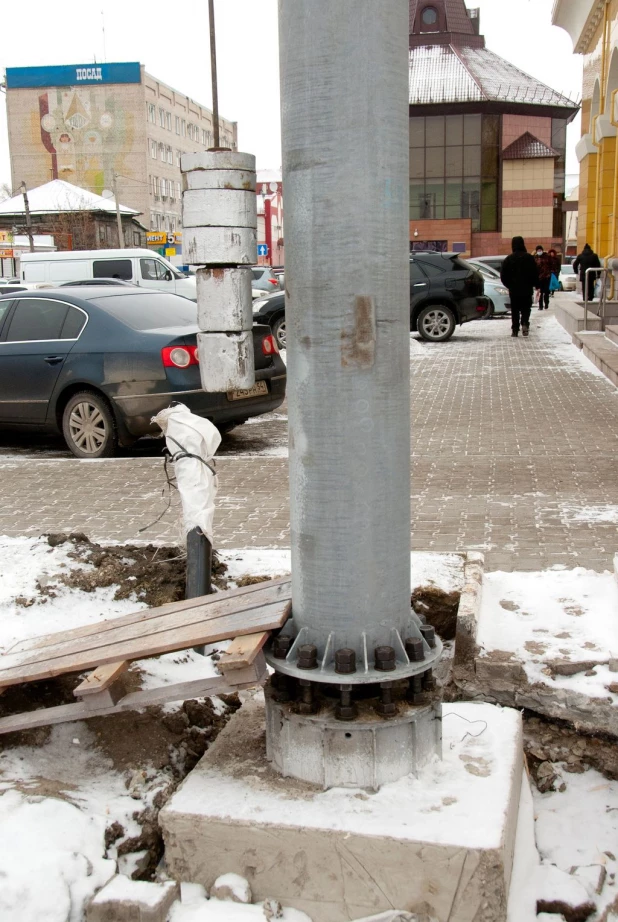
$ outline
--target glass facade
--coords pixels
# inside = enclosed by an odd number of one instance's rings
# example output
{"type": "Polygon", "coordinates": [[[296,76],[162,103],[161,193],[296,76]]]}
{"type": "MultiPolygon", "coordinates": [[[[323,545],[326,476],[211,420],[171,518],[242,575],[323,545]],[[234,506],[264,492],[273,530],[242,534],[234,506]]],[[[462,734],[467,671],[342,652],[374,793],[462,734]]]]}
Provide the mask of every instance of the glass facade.
{"type": "Polygon", "coordinates": [[[498,231],[498,196],[500,117],[492,115],[454,115],[410,118],[410,220],[471,218],[473,231],[498,231]]]}
{"type": "Polygon", "coordinates": [[[564,231],[565,215],[561,208],[565,198],[566,147],[567,120],[553,118],[552,123],[552,135],[551,146],[561,155],[555,160],[554,183],[553,238],[562,239],[564,231]]]}

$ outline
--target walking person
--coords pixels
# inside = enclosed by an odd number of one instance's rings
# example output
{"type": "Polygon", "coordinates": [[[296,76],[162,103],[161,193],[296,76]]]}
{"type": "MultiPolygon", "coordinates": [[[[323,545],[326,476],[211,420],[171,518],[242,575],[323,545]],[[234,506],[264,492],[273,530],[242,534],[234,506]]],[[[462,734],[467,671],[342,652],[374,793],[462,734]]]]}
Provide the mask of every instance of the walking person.
{"type": "Polygon", "coordinates": [[[512,330],[512,337],[518,337],[520,326],[524,337],[528,336],[534,289],[539,286],[539,276],[535,258],[527,252],[523,237],[517,236],[512,238],[512,252],[503,262],[501,273],[501,280],[509,291],[511,306],[512,330]]]}
{"type": "Polygon", "coordinates": [[[560,257],[555,249],[549,249],[548,254],[551,272],[550,281],[550,298],[553,298],[555,291],[560,290],[560,284],[559,280],[562,261],[560,257]]]}
{"type": "Polygon", "coordinates": [[[573,263],[573,270],[576,275],[579,271],[579,276],[582,287],[582,294],[585,298],[585,286],[588,285],[588,302],[592,301],[594,297],[595,286],[597,275],[596,273],[590,273],[587,277],[586,270],[590,268],[600,268],[601,264],[598,256],[592,249],[587,242],[582,251],[576,258],[573,263]]]}
{"type": "Polygon", "coordinates": [[[536,246],[536,253],[535,258],[538,272],[539,310],[549,309],[550,288],[552,269],[552,261],[548,253],[545,252],[542,245],[536,246]]]}

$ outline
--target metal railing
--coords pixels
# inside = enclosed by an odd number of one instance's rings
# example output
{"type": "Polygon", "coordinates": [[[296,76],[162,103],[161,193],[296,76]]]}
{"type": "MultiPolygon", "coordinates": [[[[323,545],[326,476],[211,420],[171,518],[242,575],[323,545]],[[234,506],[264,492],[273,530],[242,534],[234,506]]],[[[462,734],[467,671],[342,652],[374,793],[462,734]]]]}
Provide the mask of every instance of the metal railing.
{"type": "Polygon", "coordinates": [[[587,331],[587,326],[588,304],[589,303],[588,294],[589,287],[588,280],[591,273],[595,273],[600,275],[602,279],[602,284],[599,301],[599,312],[598,316],[601,318],[602,328],[604,328],[605,312],[605,307],[607,295],[607,280],[612,270],[606,267],[588,268],[585,272],[585,276],[583,285],[584,289],[583,293],[584,297],[584,331],[587,331]]]}

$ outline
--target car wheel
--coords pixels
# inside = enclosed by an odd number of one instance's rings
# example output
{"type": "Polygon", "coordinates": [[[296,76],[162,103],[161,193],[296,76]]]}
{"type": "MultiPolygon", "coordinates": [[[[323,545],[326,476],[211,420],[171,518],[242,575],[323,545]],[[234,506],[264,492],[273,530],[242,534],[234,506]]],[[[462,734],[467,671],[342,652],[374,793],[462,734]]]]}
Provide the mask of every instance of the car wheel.
{"type": "Polygon", "coordinates": [[[489,300],[489,307],[486,314],[484,319],[490,319],[494,317],[495,313],[495,307],[493,301],[489,300]]]}
{"type": "Polygon", "coordinates": [[[456,323],[455,317],[452,311],[447,307],[439,305],[431,305],[422,309],[419,314],[417,320],[417,331],[423,339],[433,342],[443,342],[447,340],[452,336],[455,329],[456,323]]]}
{"type": "Polygon", "coordinates": [[[272,332],[280,349],[286,350],[286,324],[285,315],[283,315],[274,322],[272,326],[272,332]]]}
{"type": "Polygon", "coordinates": [[[72,396],[63,411],[62,424],[63,434],[67,445],[73,454],[79,458],[92,459],[115,456],[117,448],[117,436],[115,422],[109,406],[103,397],[92,391],[83,391],[72,396]]]}

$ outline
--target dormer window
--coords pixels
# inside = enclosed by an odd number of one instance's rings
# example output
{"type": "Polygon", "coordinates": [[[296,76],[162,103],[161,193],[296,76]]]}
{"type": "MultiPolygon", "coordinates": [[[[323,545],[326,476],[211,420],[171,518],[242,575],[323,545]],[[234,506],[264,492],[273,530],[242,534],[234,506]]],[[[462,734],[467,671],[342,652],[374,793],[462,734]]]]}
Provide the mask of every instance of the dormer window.
{"type": "Polygon", "coordinates": [[[435,26],[438,21],[438,12],[435,7],[431,6],[427,6],[422,10],[421,18],[423,26],[428,27],[435,26]]]}

